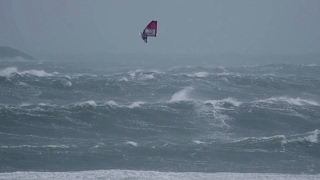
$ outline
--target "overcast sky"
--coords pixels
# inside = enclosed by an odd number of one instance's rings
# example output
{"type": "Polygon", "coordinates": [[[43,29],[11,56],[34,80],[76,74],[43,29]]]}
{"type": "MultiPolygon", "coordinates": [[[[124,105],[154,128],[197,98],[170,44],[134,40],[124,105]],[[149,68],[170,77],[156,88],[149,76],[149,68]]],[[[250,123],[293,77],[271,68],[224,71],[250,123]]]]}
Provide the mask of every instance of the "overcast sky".
{"type": "Polygon", "coordinates": [[[112,52],[139,53],[148,52],[167,53],[184,52],[207,53],[222,53],[226,52],[264,54],[287,54],[320,53],[320,0],[0,0],[0,45],[13,47],[26,52],[43,53],[91,53],[112,52]],[[140,38],[139,33],[152,20],[158,20],[158,37],[149,39],[146,45],[140,38]]]}

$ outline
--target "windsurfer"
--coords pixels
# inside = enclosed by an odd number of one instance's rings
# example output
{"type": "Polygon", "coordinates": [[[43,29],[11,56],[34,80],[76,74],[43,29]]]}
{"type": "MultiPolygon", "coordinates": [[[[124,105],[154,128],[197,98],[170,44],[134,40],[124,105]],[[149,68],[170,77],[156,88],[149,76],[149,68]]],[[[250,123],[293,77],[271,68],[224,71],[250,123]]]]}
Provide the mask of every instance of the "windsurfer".
{"type": "Polygon", "coordinates": [[[142,39],[147,43],[147,33],[146,35],[145,31],[144,29],[141,35],[142,39]]]}
{"type": "Polygon", "coordinates": [[[143,40],[146,44],[147,42],[148,37],[157,37],[157,21],[153,20],[144,28],[143,32],[140,32],[140,36],[143,40]]]}

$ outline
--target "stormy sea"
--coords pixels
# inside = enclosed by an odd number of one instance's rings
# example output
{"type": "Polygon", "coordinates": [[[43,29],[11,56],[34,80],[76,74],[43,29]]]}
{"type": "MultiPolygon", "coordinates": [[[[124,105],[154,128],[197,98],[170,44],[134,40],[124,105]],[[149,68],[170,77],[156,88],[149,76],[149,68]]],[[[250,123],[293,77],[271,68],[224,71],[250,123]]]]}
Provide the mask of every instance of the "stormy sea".
{"type": "Polygon", "coordinates": [[[0,179],[198,179],[320,179],[320,64],[316,61],[307,61],[302,57],[263,57],[251,57],[250,61],[243,57],[232,56],[227,59],[217,57],[132,55],[128,54],[112,54],[93,58],[87,56],[79,57],[67,56],[29,61],[19,58],[8,60],[1,60],[0,67],[0,179]]]}

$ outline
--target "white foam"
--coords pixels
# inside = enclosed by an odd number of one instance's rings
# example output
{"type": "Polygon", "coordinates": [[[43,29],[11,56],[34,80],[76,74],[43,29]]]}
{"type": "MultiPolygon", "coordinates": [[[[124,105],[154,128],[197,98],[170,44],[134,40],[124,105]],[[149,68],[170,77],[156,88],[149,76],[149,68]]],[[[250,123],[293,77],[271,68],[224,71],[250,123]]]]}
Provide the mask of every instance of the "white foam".
{"type": "Polygon", "coordinates": [[[214,106],[218,104],[217,103],[220,101],[216,100],[207,100],[203,103],[206,104],[210,104],[214,106]]]}
{"type": "Polygon", "coordinates": [[[166,74],[163,72],[155,69],[151,69],[150,72],[160,74],[166,74]]]}
{"type": "Polygon", "coordinates": [[[305,140],[312,143],[318,143],[319,142],[318,139],[319,131],[317,128],[311,135],[304,137],[305,140]]]}
{"type": "Polygon", "coordinates": [[[154,75],[152,74],[147,74],[149,75],[144,75],[144,79],[154,79],[154,75]]]}
{"type": "Polygon", "coordinates": [[[283,144],[295,142],[304,142],[306,141],[312,143],[319,143],[318,136],[320,132],[317,128],[315,131],[309,132],[304,134],[292,135],[288,137],[287,137],[284,135],[277,135],[266,137],[246,137],[239,139],[234,140],[233,142],[237,142],[248,141],[254,141],[258,142],[263,141],[271,141],[277,139],[281,139],[281,143],[283,144]]]}
{"type": "Polygon", "coordinates": [[[240,142],[249,140],[258,141],[270,141],[276,139],[282,139],[282,141],[287,139],[286,138],[284,135],[273,135],[275,136],[263,137],[246,137],[239,139],[234,140],[233,142],[240,142]]]}
{"type": "Polygon", "coordinates": [[[64,80],[63,79],[62,84],[66,87],[71,87],[72,85],[72,83],[70,81],[64,80]]]}
{"type": "Polygon", "coordinates": [[[112,100],[105,102],[104,105],[117,106],[119,105],[114,101],[112,100]]]}
{"type": "MultiPolygon", "coordinates": [[[[290,140],[285,140],[284,139],[283,144],[293,142],[304,142],[306,141],[312,143],[317,143],[319,142],[318,137],[318,136],[320,132],[317,128],[316,130],[308,133],[306,133],[304,137],[292,138],[288,139],[290,140]]],[[[293,137],[295,137],[294,135],[293,137]]]]}
{"type": "MultiPolygon", "coordinates": [[[[225,110],[231,110],[234,108],[232,107],[225,107],[223,106],[227,99],[223,99],[225,100],[208,100],[203,103],[200,103],[200,105],[197,111],[202,116],[203,112],[209,119],[207,120],[210,120],[212,125],[223,128],[229,128],[229,126],[226,122],[229,118],[230,117],[226,114],[222,112],[225,110]],[[212,118],[212,119],[210,118],[211,116],[212,118]]],[[[236,103],[235,103],[236,105],[238,104],[236,103]]]]}
{"type": "Polygon", "coordinates": [[[97,75],[91,74],[75,74],[70,77],[73,79],[79,79],[79,78],[84,76],[93,77],[99,77],[97,75]]]}
{"type": "Polygon", "coordinates": [[[64,77],[70,80],[72,79],[70,76],[66,75],[64,77]]]}
{"type": "Polygon", "coordinates": [[[206,143],[199,140],[193,140],[192,142],[196,143],[197,144],[204,144],[206,143]]]}
{"type": "Polygon", "coordinates": [[[232,104],[234,106],[239,107],[242,103],[243,102],[239,102],[232,98],[228,97],[227,99],[217,100],[208,100],[203,103],[207,104],[211,104],[214,105],[214,106],[218,104],[227,102],[228,103],[232,104]]]}
{"type": "Polygon", "coordinates": [[[68,148],[71,146],[67,145],[44,145],[46,146],[42,146],[40,147],[44,147],[57,148],[68,148]]]}
{"type": "Polygon", "coordinates": [[[139,69],[136,69],[138,70],[128,72],[128,73],[132,79],[133,78],[134,78],[138,75],[142,75],[143,74],[143,70],[139,69]]]}
{"type": "Polygon", "coordinates": [[[217,73],[218,76],[228,76],[232,74],[227,72],[223,72],[221,73],[217,73]]]}
{"type": "Polygon", "coordinates": [[[222,100],[226,102],[227,102],[235,106],[239,107],[242,103],[243,102],[239,102],[234,99],[229,97],[230,98],[224,99],[222,100]]]}
{"type": "Polygon", "coordinates": [[[139,80],[147,80],[154,79],[154,75],[152,74],[142,74],[139,78],[139,80]]]}
{"type": "Polygon", "coordinates": [[[306,66],[312,67],[319,66],[315,64],[310,64],[306,66]]]}
{"type": "Polygon", "coordinates": [[[98,144],[93,147],[94,148],[98,148],[105,145],[104,143],[100,142],[98,144]]]}
{"type": "Polygon", "coordinates": [[[129,72],[129,75],[132,77],[130,78],[134,78],[136,76],[135,72],[129,72]]]}
{"type": "MultiPolygon", "coordinates": [[[[29,70],[21,72],[18,71],[16,67],[11,67],[0,71],[0,75],[2,76],[9,77],[13,74],[15,73],[23,76],[24,75],[29,75],[41,77],[52,76],[53,74],[45,72],[44,70],[29,70]]],[[[58,74],[56,71],[54,74],[58,74]]]]}
{"type": "Polygon", "coordinates": [[[299,98],[292,98],[280,97],[280,100],[285,101],[290,104],[297,105],[302,105],[306,104],[313,105],[317,105],[319,104],[313,101],[304,100],[299,98]]]}
{"type": "Polygon", "coordinates": [[[51,180],[55,179],[64,180],[77,180],[98,179],[119,180],[123,179],[148,180],[214,180],[251,180],[261,180],[265,179],[274,180],[303,180],[320,179],[320,175],[294,174],[286,174],[264,173],[230,173],[226,172],[222,173],[215,173],[193,172],[169,172],[147,171],[125,170],[120,170],[115,169],[111,170],[97,170],[85,171],[63,172],[20,172],[0,173],[0,179],[4,179],[8,180],[13,179],[18,179],[22,180],[31,179],[42,179],[51,180]]]}
{"type": "Polygon", "coordinates": [[[219,66],[218,69],[225,71],[226,71],[225,67],[221,66],[219,66]]]}
{"type": "Polygon", "coordinates": [[[205,72],[196,72],[198,73],[190,74],[185,74],[189,77],[194,77],[203,78],[209,76],[209,73],[205,72]]]}
{"type": "Polygon", "coordinates": [[[226,82],[229,83],[228,79],[226,77],[222,77],[221,79],[226,82]]]}
{"type": "Polygon", "coordinates": [[[131,105],[127,106],[127,107],[131,109],[137,107],[141,107],[139,106],[145,103],[141,101],[136,101],[138,102],[133,102],[131,105]]]}
{"type": "Polygon", "coordinates": [[[0,71],[0,76],[10,77],[13,73],[18,73],[18,71],[16,67],[9,67],[11,68],[7,68],[5,69],[0,71]]]}
{"type": "Polygon", "coordinates": [[[128,141],[124,143],[127,144],[137,147],[139,145],[135,142],[131,141],[128,141]]]}
{"type": "Polygon", "coordinates": [[[198,72],[194,74],[196,75],[194,76],[199,77],[206,77],[210,74],[206,72],[198,72]]]}
{"type": "Polygon", "coordinates": [[[191,87],[187,87],[175,93],[171,98],[170,102],[173,102],[186,101],[190,100],[188,96],[189,92],[194,89],[191,87]]]}
{"type": "Polygon", "coordinates": [[[32,105],[28,103],[23,103],[19,105],[21,106],[19,107],[24,107],[32,105]]]}
{"type": "Polygon", "coordinates": [[[27,86],[27,84],[23,82],[19,82],[17,83],[16,84],[16,85],[25,86],[27,86]]]}
{"type": "Polygon", "coordinates": [[[42,77],[52,76],[52,75],[51,73],[47,73],[43,70],[27,70],[29,71],[24,71],[18,74],[22,75],[26,75],[27,74],[35,76],[42,77]]]}
{"type": "Polygon", "coordinates": [[[97,103],[95,101],[91,100],[90,101],[80,102],[81,103],[77,103],[75,104],[81,106],[88,105],[93,106],[97,106],[97,103]]]}
{"type": "Polygon", "coordinates": [[[71,146],[67,145],[40,145],[42,146],[34,145],[21,145],[17,146],[1,146],[1,148],[9,148],[7,149],[14,148],[68,148],[71,146]]]}
{"type": "Polygon", "coordinates": [[[253,102],[257,102],[272,103],[278,101],[287,102],[289,104],[301,106],[304,105],[311,105],[318,106],[319,104],[317,102],[309,100],[306,100],[298,98],[279,97],[272,97],[274,98],[270,98],[263,100],[258,100],[253,102]]]}
{"type": "Polygon", "coordinates": [[[123,78],[119,79],[119,81],[123,81],[128,82],[128,79],[125,77],[121,77],[123,78]]]}
{"type": "Polygon", "coordinates": [[[261,75],[263,76],[277,76],[275,74],[271,73],[267,73],[265,74],[261,75]]]}

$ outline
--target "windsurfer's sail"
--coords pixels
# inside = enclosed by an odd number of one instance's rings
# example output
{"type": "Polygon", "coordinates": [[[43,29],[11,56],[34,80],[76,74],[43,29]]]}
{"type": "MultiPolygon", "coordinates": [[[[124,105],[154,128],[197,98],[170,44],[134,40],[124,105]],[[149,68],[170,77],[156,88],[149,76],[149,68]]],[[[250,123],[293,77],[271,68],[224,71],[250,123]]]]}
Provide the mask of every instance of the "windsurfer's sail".
{"type": "Polygon", "coordinates": [[[157,21],[154,20],[150,22],[145,28],[141,34],[140,32],[140,35],[144,42],[147,43],[147,39],[149,36],[152,37],[156,37],[157,33],[157,21]]]}
{"type": "Polygon", "coordinates": [[[146,35],[152,37],[156,37],[157,33],[157,21],[154,20],[152,21],[145,27],[144,31],[146,35]]]}

